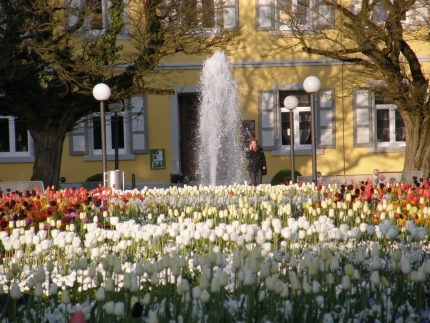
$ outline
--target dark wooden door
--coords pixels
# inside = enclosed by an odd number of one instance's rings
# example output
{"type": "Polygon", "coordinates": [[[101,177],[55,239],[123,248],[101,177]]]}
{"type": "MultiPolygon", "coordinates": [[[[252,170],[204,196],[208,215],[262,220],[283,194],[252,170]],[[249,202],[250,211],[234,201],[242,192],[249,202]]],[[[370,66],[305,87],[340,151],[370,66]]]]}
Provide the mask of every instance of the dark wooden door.
{"type": "Polygon", "coordinates": [[[197,164],[198,160],[197,156],[198,138],[198,112],[199,96],[196,92],[192,94],[180,94],[178,98],[180,121],[180,148],[181,168],[181,172],[188,176],[190,180],[197,180],[197,164]]]}

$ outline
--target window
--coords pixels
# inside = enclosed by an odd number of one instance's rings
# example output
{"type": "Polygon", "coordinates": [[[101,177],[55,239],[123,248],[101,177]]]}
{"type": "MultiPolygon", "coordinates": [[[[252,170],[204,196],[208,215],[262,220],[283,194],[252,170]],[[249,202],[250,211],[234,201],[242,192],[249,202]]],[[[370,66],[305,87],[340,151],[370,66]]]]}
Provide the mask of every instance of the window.
{"type": "MultiPolygon", "coordinates": [[[[90,32],[97,32],[99,33],[106,30],[110,20],[109,14],[109,10],[110,2],[107,0],[66,0],[66,6],[69,6],[69,16],[68,23],[70,27],[75,26],[78,22],[81,14],[85,15],[82,22],[81,30],[90,32]]],[[[124,35],[128,33],[127,18],[126,12],[127,8],[125,8],[122,17],[125,25],[122,34],[124,35]]],[[[128,0],[124,0],[125,4],[128,0]]]]}
{"type": "Polygon", "coordinates": [[[354,91],[353,103],[354,139],[354,147],[367,147],[369,152],[388,151],[403,151],[405,146],[405,125],[397,108],[392,102],[391,98],[384,93],[376,94],[366,89],[354,91]]]}
{"type": "Polygon", "coordinates": [[[332,7],[322,3],[322,0],[256,0],[256,26],[257,30],[286,31],[294,30],[308,32],[318,29],[323,29],[332,28],[334,21],[334,11],[332,7]]]}
{"type": "MultiPolygon", "coordinates": [[[[274,156],[286,155],[290,153],[290,124],[289,120],[290,112],[283,105],[284,98],[290,95],[295,95],[299,101],[299,106],[293,111],[294,123],[294,147],[297,149],[296,154],[311,155],[311,139],[312,133],[310,103],[310,96],[303,89],[301,84],[282,84],[280,85],[274,85],[274,90],[264,91],[259,91],[258,122],[258,138],[261,146],[266,150],[271,150],[274,156]]],[[[334,89],[325,89],[314,95],[316,104],[316,131],[317,153],[322,153],[322,149],[331,148],[335,148],[334,96],[334,89]]]]}
{"type": "Polygon", "coordinates": [[[217,27],[222,27],[227,30],[231,30],[238,27],[238,0],[184,0],[184,4],[181,9],[180,14],[180,24],[182,24],[187,28],[197,28],[199,27],[209,29],[213,29],[217,27]]]}
{"type": "Polygon", "coordinates": [[[0,155],[5,156],[30,156],[30,136],[27,129],[25,127],[17,118],[11,117],[0,117],[0,155]]]}
{"type": "Polygon", "coordinates": [[[105,19],[103,19],[103,1],[101,0],[88,0],[88,7],[89,12],[88,17],[89,26],[90,30],[101,30],[105,28],[106,22],[105,24],[105,19]]]}
{"type": "Polygon", "coordinates": [[[202,21],[203,27],[207,28],[211,28],[215,27],[215,10],[214,1],[212,0],[201,0],[201,6],[202,16],[203,20],[202,21]]]}
{"type": "Polygon", "coordinates": [[[405,125],[398,111],[396,106],[392,104],[390,96],[379,95],[375,95],[376,121],[376,140],[377,146],[383,147],[381,146],[392,145],[398,143],[404,144],[405,140],[405,125]]]}
{"type": "Polygon", "coordinates": [[[214,0],[186,0],[183,5],[181,9],[182,10],[183,24],[187,27],[196,28],[200,22],[202,27],[207,28],[215,28],[215,7],[214,0]]]}
{"type": "Polygon", "coordinates": [[[33,142],[29,132],[20,120],[14,117],[6,116],[0,116],[0,163],[9,163],[34,162],[34,157],[33,142]]]}
{"type": "MultiPolygon", "coordinates": [[[[130,159],[135,159],[134,154],[147,153],[147,132],[146,107],[144,98],[140,96],[133,96],[132,98],[125,101],[124,111],[118,113],[118,152],[121,160],[130,159]]],[[[79,156],[84,156],[84,160],[88,161],[101,159],[102,150],[100,113],[94,113],[78,123],[73,131],[69,132],[69,139],[70,155],[79,156]]],[[[106,128],[106,152],[109,158],[115,154],[115,118],[113,113],[107,108],[105,114],[106,128]]],[[[111,105],[117,103],[108,103],[111,105]]]]}
{"type": "MultiPolygon", "coordinates": [[[[113,154],[115,149],[115,124],[116,122],[114,114],[110,113],[105,115],[106,127],[106,144],[107,154],[113,154]]],[[[101,132],[101,118],[98,116],[94,116],[91,121],[92,137],[92,145],[95,154],[101,154],[102,145],[101,132]]],[[[123,154],[126,153],[124,144],[126,135],[125,132],[126,125],[125,124],[125,119],[122,113],[118,113],[118,152],[123,154]]]]}
{"type": "Polygon", "coordinates": [[[309,96],[305,91],[295,92],[279,91],[279,100],[281,107],[281,132],[282,130],[281,143],[282,146],[290,146],[290,133],[291,129],[290,122],[290,111],[286,109],[283,105],[284,100],[287,96],[292,95],[296,96],[299,102],[299,104],[297,108],[293,110],[294,147],[297,149],[306,148],[311,148],[311,122],[310,101],[309,96]]]}
{"type": "MultiPolygon", "coordinates": [[[[414,29],[421,25],[428,25],[429,11],[429,6],[428,1],[424,0],[417,0],[412,6],[408,5],[409,10],[401,14],[401,22],[404,28],[414,29]]],[[[392,10],[394,9],[393,4],[388,3],[389,9],[387,10],[382,2],[378,2],[373,7],[369,6],[368,18],[374,23],[378,25],[383,25],[386,21],[388,17],[388,11],[392,10]]],[[[361,11],[362,5],[362,0],[351,0],[351,12],[356,15],[361,11]]],[[[397,8],[396,10],[401,10],[401,8],[397,8]]]]}

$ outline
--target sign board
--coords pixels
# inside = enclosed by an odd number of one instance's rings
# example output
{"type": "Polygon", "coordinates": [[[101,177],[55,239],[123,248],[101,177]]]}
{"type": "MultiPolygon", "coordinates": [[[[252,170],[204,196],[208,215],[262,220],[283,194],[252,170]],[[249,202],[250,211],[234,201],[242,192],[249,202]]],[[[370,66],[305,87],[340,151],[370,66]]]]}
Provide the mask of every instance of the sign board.
{"type": "Polygon", "coordinates": [[[150,166],[152,170],[163,169],[165,169],[165,149],[151,149],[150,152],[150,166]]]}

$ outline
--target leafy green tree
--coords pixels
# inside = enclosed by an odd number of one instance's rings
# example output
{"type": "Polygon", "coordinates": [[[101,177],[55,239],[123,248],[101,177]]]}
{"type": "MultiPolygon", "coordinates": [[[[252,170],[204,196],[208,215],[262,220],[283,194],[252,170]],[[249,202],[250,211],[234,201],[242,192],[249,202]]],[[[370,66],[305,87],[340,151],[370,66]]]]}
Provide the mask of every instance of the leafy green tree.
{"type": "Polygon", "coordinates": [[[89,114],[98,111],[99,105],[91,95],[95,83],[104,82],[112,88],[112,100],[122,99],[136,93],[167,93],[166,87],[158,84],[149,86],[145,79],[157,72],[153,70],[161,60],[177,53],[206,54],[216,48],[226,48],[237,43],[240,33],[236,30],[227,30],[219,23],[211,20],[222,7],[222,2],[210,8],[211,15],[197,15],[197,2],[192,1],[187,5],[178,0],[132,0],[126,9],[123,0],[110,0],[109,21],[101,32],[92,32],[88,22],[103,27],[101,1],[84,1],[84,6],[76,6],[76,0],[69,0],[67,7],[62,0],[0,0],[0,90],[2,94],[0,115],[10,115],[18,118],[28,129],[33,139],[35,159],[31,180],[42,180],[46,186],[58,185],[64,140],[67,133],[72,130],[77,121],[89,114]],[[127,26],[131,49],[125,50],[118,40],[118,36],[123,32],[127,26]],[[127,65],[127,69],[118,69],[120,65],[127,65]],[[208,35],[209,25],[213,31],[208,35]]]}

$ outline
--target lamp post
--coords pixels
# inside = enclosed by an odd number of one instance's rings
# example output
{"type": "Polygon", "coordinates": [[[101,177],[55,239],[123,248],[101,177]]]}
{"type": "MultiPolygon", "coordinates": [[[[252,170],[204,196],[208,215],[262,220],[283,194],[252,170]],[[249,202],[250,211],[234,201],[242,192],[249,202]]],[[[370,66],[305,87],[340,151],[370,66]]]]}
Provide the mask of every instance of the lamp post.
{"type": "Polygon", "coordinates": [[[93,89],[93,95],[96,100],[100,101],[100,108],[101,126],[101,130],[102,152],[102,162],[103,170],[104,186],[106,185],[105,180],[105,174],[107,171],[106,145],[105,113],[104,102],[110,98],[111,92],[109,86],[103,83],[98,83],[93,89]]]}
{"type": "Polygon", "coordinates": [[[315,93],[319,91],[321,87],[321,83],[319,79],[315,76],[308,76],[304,81],[303,85],[306,92],[310,94],[311,104],[311,132],[312,154],[312,179],[315,184],[317,184],[317,177],[316,146],[316,122],[315,99],[315,93]]]}
{"type": "Polygon", "coordinates": [[[118,148],[119,150],[118,143],[118,135],[119,137],[118,130],[118,113],[122,111],[123,109],[123,105],[121,104],[112,104],[109,106],[109,110],[114,113],[114,118],[115,122],[114,127],[114,141],[115,161],[115,170],[119,170],[119,161],[118,148]]]}
{"type": "Polygon", "coordinates": [[[295,175],[294,154],[294,122],[293,111],[298,105],[298,100],[296,96],[290,95],[291,96],[287,96],[284,100],[284,107],[288,109],[290,113],[289,112],[290,118],[290,149],[291,171],[291,179],[294,184],[295,179],[295,175]]]}

